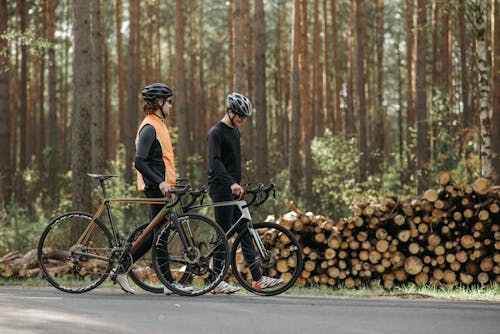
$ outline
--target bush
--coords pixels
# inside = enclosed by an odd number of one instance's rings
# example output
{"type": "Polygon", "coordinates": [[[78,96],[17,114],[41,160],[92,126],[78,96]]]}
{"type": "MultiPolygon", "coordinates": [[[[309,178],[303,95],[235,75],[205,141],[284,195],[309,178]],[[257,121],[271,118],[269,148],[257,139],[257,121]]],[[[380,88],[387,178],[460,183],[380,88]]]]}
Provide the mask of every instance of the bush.
{"type": "Polygon", "coordinates": [[[336,218],[349,216],[351,212],[350,206],[355,195],[360,194],[367,198],[374,200],[378,198],[377,192],[371,189],[376,189],[380,186],[381,180],[372,176],[364,183],[359,183],[357,179],[360,163],[360,154],[355,139],[346,139],[341,136],[334,136],[327,130],[324,136],[313,139],[311,147],[314,167],[313,190],[315,194],[316,206],[313,210],[319,210],[321,214],[336,218]]]}

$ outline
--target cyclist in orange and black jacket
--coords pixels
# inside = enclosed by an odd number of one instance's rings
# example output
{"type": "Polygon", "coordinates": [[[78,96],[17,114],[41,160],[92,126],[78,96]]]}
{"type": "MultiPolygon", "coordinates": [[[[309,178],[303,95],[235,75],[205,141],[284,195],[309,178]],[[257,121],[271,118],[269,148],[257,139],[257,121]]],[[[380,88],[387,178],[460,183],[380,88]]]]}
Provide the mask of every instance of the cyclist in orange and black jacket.
{"type": "MultiPolygon", "coordinates": [[[[169,195],[170,190],[174,187],[176,182],[174,156],[170,136],[165,121],[172,111],[172,102],[173,92],[163,83],[155,83],[145,87],[142,92],[144,103],[143,109],[146,115],[138,129],[136,139],[136,148],[135,167],[137,171],[137,180],[138,190],[142,192],[149,198],[160,198],[169,195]]],[[[133,260],[135,261],[145,255],[152,246],[154,234],[151,234],[133,255],[133,260]]],[[[116,279],[125,292],[135,293],[128,283],[126,274],[119,274],[116,279]]],[[[160,204],[150,204],[149,209],[150,221],[160,212],[164,205],[160,204]]],[[[168,267],[164,265],[166,272],[163,273],[167,279],[174,281],[168,267]]],[[[181,290],[192,291],[192,287],[185,287],[177,283],[173,283],[181,290]]],[[[172,294],[171,290],[165,287],[164,290],[165,294],[172,294]]]]}

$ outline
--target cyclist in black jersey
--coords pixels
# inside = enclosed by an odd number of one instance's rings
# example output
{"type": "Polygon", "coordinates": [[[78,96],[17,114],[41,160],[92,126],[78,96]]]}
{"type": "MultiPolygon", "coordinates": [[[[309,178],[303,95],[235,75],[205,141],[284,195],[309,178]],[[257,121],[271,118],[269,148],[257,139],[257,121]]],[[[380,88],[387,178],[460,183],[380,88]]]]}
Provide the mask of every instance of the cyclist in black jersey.
{"type": "MultiPolygon", "coordinates": [[[[244,193],[244,188],[240,185],[241,179],[241,156],[240,133],[239,128],[247,117],[251,116],[253,112],[252,105],[249,99],[240,93],[232,93],[227,96],[226,103],[226,112],[222,120],[213,126],[208,133],[208,176],[209,194],[213,202],[231,201],[240,198],[244,193]]],[[[226,232],[230,229],[231,225],[239,219],[240,212],[233,206],[214,207],[216,221],[226,232]]],[[[271,287],[280,284],[283,280],[263,276],[259,269],[254,266],[251,270],[254,286],[260,288],[271,287]]],[[[212,293],[221,293],[230,294],[236,292],[239,288],[223,281],[212,293]]],[[[249,245],[243,249],[253,249],[252,242],[249,237],[241,243],[249,245]]],[[[250,251],[244,254],[245,258],[255,258],[255,252],[250,251]]]]}

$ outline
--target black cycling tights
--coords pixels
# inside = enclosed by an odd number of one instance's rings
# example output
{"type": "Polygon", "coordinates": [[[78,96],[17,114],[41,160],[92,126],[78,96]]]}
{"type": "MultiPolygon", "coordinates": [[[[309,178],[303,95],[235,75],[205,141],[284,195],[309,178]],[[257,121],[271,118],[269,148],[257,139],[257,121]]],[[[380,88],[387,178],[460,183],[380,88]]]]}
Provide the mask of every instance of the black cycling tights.
{"type": "MultiPolygon", "coordinates": [[[[142,257],[151,249],[154,237],[156,230],[155,233],[151,233],[145,240],[138,248],[132,257],[134,262],[142,257]]],[[[149,204],[149,213],[150,221],[159,213],[164,206],[164,204],[149,204]]],[[[148,198],[160,198],[164,197],[159,189],[155,191],[146,190],[144,195],[148,198]]],[[[174,281],[174,280],[170,271],[169,266],[161,266],[162,269],[164,267],[163,274],[168,281],[174,281]]],[[[159,251],[162,258],[168,258],[168,249],[162,249],[157,251],[159,251]]]]}
{"type": "MultiPolygon", "coordinates": [[[[215,220],[226,233],[236,221],[240,218],[241,214],[240,210],[235,206],[221,206],[219,207],[214,207],[215,215],[215,220]]],[[[252,239],[248,234],[246,234],[242,239],[243,254],[247,264],[254,264],[256,255],[252,239]]],[[[213,203],[214,202],[232,201],[239,198],[238,196],[233,194],[230,192],[209,193],[213,203]]],[[[258,281],[262,276],[262,274],[259,267],[255,265],[249,265],[253,280],[258,281]]],[[[221,267],[220,263],[222,262],[224,256],[217,256],[217,253],[214,257],[215,264],[214,266],[216,270],[221,267]]]]}

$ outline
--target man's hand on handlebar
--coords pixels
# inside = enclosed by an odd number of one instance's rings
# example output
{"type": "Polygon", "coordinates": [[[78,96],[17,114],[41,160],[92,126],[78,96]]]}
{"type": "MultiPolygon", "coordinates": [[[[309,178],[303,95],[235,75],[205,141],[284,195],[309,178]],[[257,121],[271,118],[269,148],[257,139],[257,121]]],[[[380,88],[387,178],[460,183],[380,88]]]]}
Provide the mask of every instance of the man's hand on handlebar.
{"type": "Polygon", "coordinates": [[[235,184],[231,185],[231,192],[236,195],[240,197],[241,198],[245,192],[245,190],[242,186],[237,183],[233,183],[235,184]]]}

